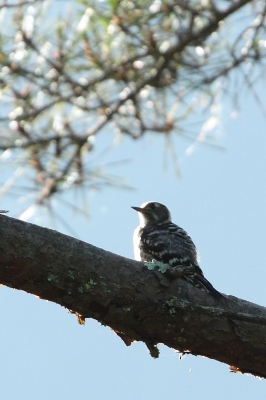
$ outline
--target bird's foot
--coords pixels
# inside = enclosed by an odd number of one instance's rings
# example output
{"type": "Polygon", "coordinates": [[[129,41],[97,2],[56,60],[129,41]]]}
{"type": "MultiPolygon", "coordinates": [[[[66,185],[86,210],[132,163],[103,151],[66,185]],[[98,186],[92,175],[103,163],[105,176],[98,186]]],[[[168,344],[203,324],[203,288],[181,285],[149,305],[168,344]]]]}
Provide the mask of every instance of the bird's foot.
{"type": "Polygon", "coordinates": [[[172,268],[168,270],[167,273],[168,276],[174,278],[178,278],[191,275],[194,275],[196,271],[196,267],[192,265],[188,266],[177,265],[179,266],[170,267],[172,268]]]}

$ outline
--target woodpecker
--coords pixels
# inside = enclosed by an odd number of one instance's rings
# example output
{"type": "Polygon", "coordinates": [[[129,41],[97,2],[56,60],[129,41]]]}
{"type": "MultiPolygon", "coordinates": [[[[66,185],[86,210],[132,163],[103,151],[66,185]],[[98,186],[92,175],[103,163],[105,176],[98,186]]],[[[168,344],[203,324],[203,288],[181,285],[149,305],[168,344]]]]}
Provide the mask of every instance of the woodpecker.
{"type": "Polygon", "coordinates": [[[205,278],[199,264],[199,257],[197,249],[191,238],[186,231],[177,225],[171,222],[171,214],[166,206],[157,202],[147,202],[138,207],[131,207],[139,213],[140,225],[135,229],[133,238],[135,259],[139,261],[148,262],[155,260],[167,264],[171,267],[179,266],[180,267],[193,267],[194,273],[181,277],[199,289],[209,293],[216,298],[224,298],[224,296],[214,288],[210,282],[205,278]]]}

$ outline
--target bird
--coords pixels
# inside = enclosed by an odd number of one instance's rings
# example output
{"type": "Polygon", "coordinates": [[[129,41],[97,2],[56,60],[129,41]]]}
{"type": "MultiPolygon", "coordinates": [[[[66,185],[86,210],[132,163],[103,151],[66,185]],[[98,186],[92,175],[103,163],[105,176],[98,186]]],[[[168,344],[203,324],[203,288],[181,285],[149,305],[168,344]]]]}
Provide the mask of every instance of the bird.
{"type": "Polygon", "coordinates": [[[210,294],[217,299],[225,298],[222,294],[214,288],[212,284],[206,279],[199,265],[199,255],[196,246],[187,232],[183,229],[171,221],[171,216],[170,212],[166,206],[160,203],[151,201],[143,203],[140,207],[130,207],[139,213],[140,225],[135,229],[133,239],[135,260],[146,262],[156,261],[169,265],[169,267],[193,267],[193,272],[181,277],[197,288],[210,294]]]}

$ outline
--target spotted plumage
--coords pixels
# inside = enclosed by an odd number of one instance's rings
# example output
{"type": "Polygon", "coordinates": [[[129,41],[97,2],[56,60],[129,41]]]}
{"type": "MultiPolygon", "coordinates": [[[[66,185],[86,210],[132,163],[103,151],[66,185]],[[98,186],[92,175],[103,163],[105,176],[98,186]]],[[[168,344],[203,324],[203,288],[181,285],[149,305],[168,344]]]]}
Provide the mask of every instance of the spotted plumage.
{"type": "Polygon", "coordinates": [[[195,271],[194,273],[182,277],[198,288],[213,295],[214,297],[219,298],[225,297],[221,293],[216,290],[204,276],[199,264],[199,256],[195,245],[187,232],[175,224],[171,222],[171,215],[166,206],[157,202],[142,203],[141,207],[131,207],[138,212],[140,220],[140,225],[135,229],[133,238],[135,259],[141,261],[148,262],[155,260],[167,264],[172,267],[178,266],[185,267],[193,266],[195,271]]]}

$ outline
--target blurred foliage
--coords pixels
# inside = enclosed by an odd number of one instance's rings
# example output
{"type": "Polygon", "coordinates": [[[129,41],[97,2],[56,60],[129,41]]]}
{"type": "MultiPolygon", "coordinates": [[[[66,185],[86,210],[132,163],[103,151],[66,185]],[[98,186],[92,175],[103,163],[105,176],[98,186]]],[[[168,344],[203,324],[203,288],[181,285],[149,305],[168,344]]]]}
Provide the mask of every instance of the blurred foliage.
{"type": "Polygon", "coordinates": [[[104,129],[115,135],[127,135],[134,139],[140,139],[147,131],[167,136],[174,134],[184,135],[193,140],[206,140],[206,135],[217,122],[215,117],[209,111],[220,88],[235,94],[244,82],[249,88],[264,71],[266,41],[265,30],[266,3],[262,1],[235,0],[231,1],[206,0],[152,1],[106,0],[98,1],[76,0],[6,0],[0,7],[0,146],[2,163],[16,166],[11,177],[0,190],[2,197],[12,186],[31,182],[31,201],[35,204],[45,204],[53,195],[78,186],[97,188],[109,184],[123,187],[123,182],[109,175],[101,168],[92,167],[87,158],[95,148],[98,136],[104,129]],[[184,127],[188,118],[192,118],[198,110],[208,111],[201,137],[188,131],[184,127]],[[234,83],[232,73],[236,69],[242,73],[234,83]]]}

